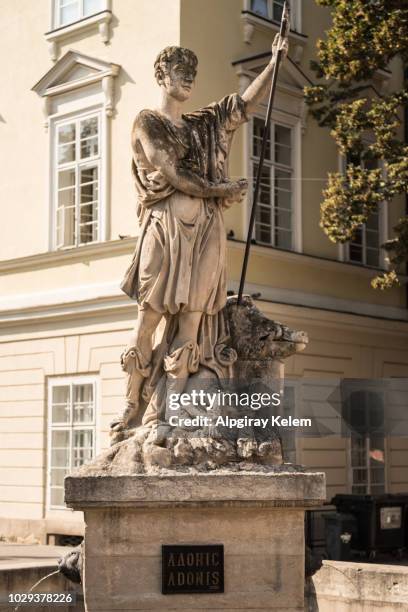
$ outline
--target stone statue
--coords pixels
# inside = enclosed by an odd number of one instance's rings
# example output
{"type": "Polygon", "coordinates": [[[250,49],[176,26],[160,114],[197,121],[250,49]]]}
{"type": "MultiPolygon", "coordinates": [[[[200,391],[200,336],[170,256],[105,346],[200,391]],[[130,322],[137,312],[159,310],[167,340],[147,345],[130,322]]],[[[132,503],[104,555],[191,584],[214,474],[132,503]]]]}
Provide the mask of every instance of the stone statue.
{"type": "MultiPolygon", "coordinates": [[[[161,90],[161,101],[158,109],[141,111],[135,118],[132,134],[133,161],[132,166],[138,199],[137,213],[140,226],[140,235],[133,259],[122,284],[123,291],[138,302],[138,317],[134,331],[121,360],[127,378],[125,411],[111,423],[111,440],[114,445],[133,434],[136,424],[155,431],[157,445],[164,443],[161,435],[157,440],[157,426],[166,421],[166,395],[169,391],[182,393],[191,378],[214,376],[221,380],[233,377],[237,351],[230,333],[231,307],[227,308],[226,265],[226,234],[223,219],[223,210],[242,202],[246,194],[248,183],[246,179],[232,180],[227,178],[228,155],[235,130],[247,120],[267,94],[278,48],[286,55],[288,43],[277,34],[272,49],[272,57],[268,65],[242,95],[233,94],[196,112],[182,114],[182,105],[190,97],[197,71],[198,58],[192,51],[179,47],[168,47],[159,54],[155,63],[155,75],[161,90]]],[[[254,314],[256,309],[248,303],[236,309],[254,314]]],[[[259,344],[246,337],[246,341],[259,349],[259,344]]]]}

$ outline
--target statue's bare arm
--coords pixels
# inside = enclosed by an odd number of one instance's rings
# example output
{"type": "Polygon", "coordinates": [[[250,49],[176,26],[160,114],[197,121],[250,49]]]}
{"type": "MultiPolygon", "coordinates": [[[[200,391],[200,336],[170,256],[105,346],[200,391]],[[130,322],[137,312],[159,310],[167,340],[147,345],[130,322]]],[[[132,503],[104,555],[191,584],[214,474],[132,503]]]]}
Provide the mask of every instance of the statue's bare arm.
{"type": "Polygon", "coordinates": [[[258,105],[265,99],[270,87],[272,74],[276,59],[278,49],[281,49],[283,53],[283,57],[286,57],[288,50],[288,43],[287,39],[280,39],[279,33],[275,38],[272,48],[272,57],[268,65],[258,77],[253,81],[242,95],[242,97],[246,104],[246,114],[249,115],[254,113],[258,105]]]}
{"type": "Polygon", "coordinates": [[[139,138],[143,147],[144,153],[150,165],[160,172],[175,189],[182,192],[195,197],[204,198],[218,197],[225,198],[233,198],[247,190],[247,182],[244,178],[238,181],[228,181],[220,183],[213,183],[204,179],[188,169],[180,167],[177,163],[177,158],[175,154],[162,148],[157,147],[149,138],[143,138],[139,131],[139,138]]]}

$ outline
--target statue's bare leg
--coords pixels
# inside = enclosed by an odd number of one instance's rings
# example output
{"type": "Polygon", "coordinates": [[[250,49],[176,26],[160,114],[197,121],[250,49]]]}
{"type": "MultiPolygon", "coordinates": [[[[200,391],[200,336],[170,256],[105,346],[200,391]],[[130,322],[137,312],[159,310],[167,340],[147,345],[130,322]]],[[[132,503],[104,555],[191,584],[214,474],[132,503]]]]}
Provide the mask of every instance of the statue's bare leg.
{"type": "Polygon", "coordinates": [[[139,310],[138,315],[134,329],[129,339],[129,347],[137,346],[145,357],[150,363],[152,351],[152,337],[163,315],[160,313],[154,310],[149,306],[145,306],[144,308],[139,310]]]}
{"type": "Polygon", "coordinates": [[[173,351],[181,347],[189,341],[196,343],[197,341],[199,327],[203,313],[201,312],[186,312],[179,314],[178,330],[170,350],[173,351]]]}
{"type": "MultiPolygon", "coordinates": [[[[202,312],[188,312],[178,314],[178,330],[169,348],[169,351],[164,360],[164,369],[167,374],[167,379],[165,391],[167,398],[174,393],[182,393],[190,375],[198,371],[200,354],[197,341],[198,335],[198,331],[202,316],[202,312]]],[[[168,433],[171,428],[165,425],[168,415],[166,407],[160,418],[164,419],[159,430],[153,432],[153,444],[162,446],[168,433]]],[[[152,415],[148,415],[149,422],[152,422],[152,415]]]]}
{"type": "Polygon", "coordinates": [[[127,347],[121,357],[122,368],[127,373],[126,382],[126,404],[124,412],[112,421],[111,426],[111,435],[113,443],[120,441],[120,433],[129,428],[130,423],[137,416],[142,385],[150,373],[151,366],[150,365],[152,353],[152,337],[163,315],[148,307],[139,310],[138,317],[135,327],[132,333],[127,347]]]}
{"type": "Polygon", "coordinates": [[[178,331],[167,355],[164,362],[164,367],[167,373],[167,393],[182,393],[185,387],[188,377],[199,370],[199,349],[197,341],[199,327],[202,316],[202,312],[188,312],[179,314],[178,331]]]}

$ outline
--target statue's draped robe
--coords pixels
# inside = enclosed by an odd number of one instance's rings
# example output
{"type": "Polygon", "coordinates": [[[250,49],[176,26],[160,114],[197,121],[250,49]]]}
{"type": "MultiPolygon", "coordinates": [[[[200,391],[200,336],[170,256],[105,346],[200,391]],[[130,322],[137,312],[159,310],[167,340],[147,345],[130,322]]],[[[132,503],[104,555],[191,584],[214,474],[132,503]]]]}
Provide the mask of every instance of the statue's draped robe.
{"type": "Polygon", "coordinates": [[[179,167],[184,167],[202,178],[215,183],[226,179],[227,159],[233,133],[237,127],[246,121],[245,104],[240,95],[234,94],[199,111],[183,115],[186,127],[177,127],[156,111],[144,110],[136,117],[133,129],[133,172],[138,198],[138,218],[142,230],[133,262],[126,275],[122,288],[129,295],[137,300],[141,309],[147,304],[158,312],[172,314],[182,311],[197,311],[209,314],[216,314],[224,307],[226,299],[226,239],[223,218],[223,200],[216,198],[204,199],[190,196],[176,190],[157,169],[151,166],[144,152],[144,145],[147,141],[157,148],[165,149],[179,167]]]}
{"type": "Polygon", "coordinates": [[[133,129],[133,158],[132,165],[138,199],[137,213],[140,226],[139,240],[132,262],[126,273],[122,286],[123,291],[136,300],[141,308],[147,305],[166,316],[167,324],[162,340],[155,352],[152,377],[147,387],[153,390],[162,372],[162,361],[176,330],[178,312],[203,312],[198,341],[200,349],[200,362],[222,377],[226,375],[226,367],[234,355],[226,347],[227,332],[221,311],[226,304],[226,234],[223,218],[224,200],[219,198],[200,198],[187,195],[175,189],[159,171],[150,164],[144,152],[144,145],[148,142],[157,148],[165,149],[179,168],[184,168],[213,183],[226,180],[228,155],[234,131],[247,120],[244,100],[237,94],[233,94],[201,110],[183,115],[185,127],[177,127],[159,112],[148,110],[141,111],[136,118],[133,129]]]}

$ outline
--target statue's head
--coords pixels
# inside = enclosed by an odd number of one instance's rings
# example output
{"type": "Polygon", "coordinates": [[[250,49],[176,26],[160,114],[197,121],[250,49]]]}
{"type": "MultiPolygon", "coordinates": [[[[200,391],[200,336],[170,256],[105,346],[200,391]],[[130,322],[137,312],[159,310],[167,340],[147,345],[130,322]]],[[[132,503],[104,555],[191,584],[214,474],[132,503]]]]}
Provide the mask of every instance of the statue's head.
{"type": "Polygon", "coordinates": [[[175,46],[169,46],[162,50],[157,57],[154,65],[155,69],[155,76],[159,85],[166,90],[169,95],[182,102],[189,98],[193,87],[197,71],[198,59],[194,52],[186,48],[175,46]]]}

